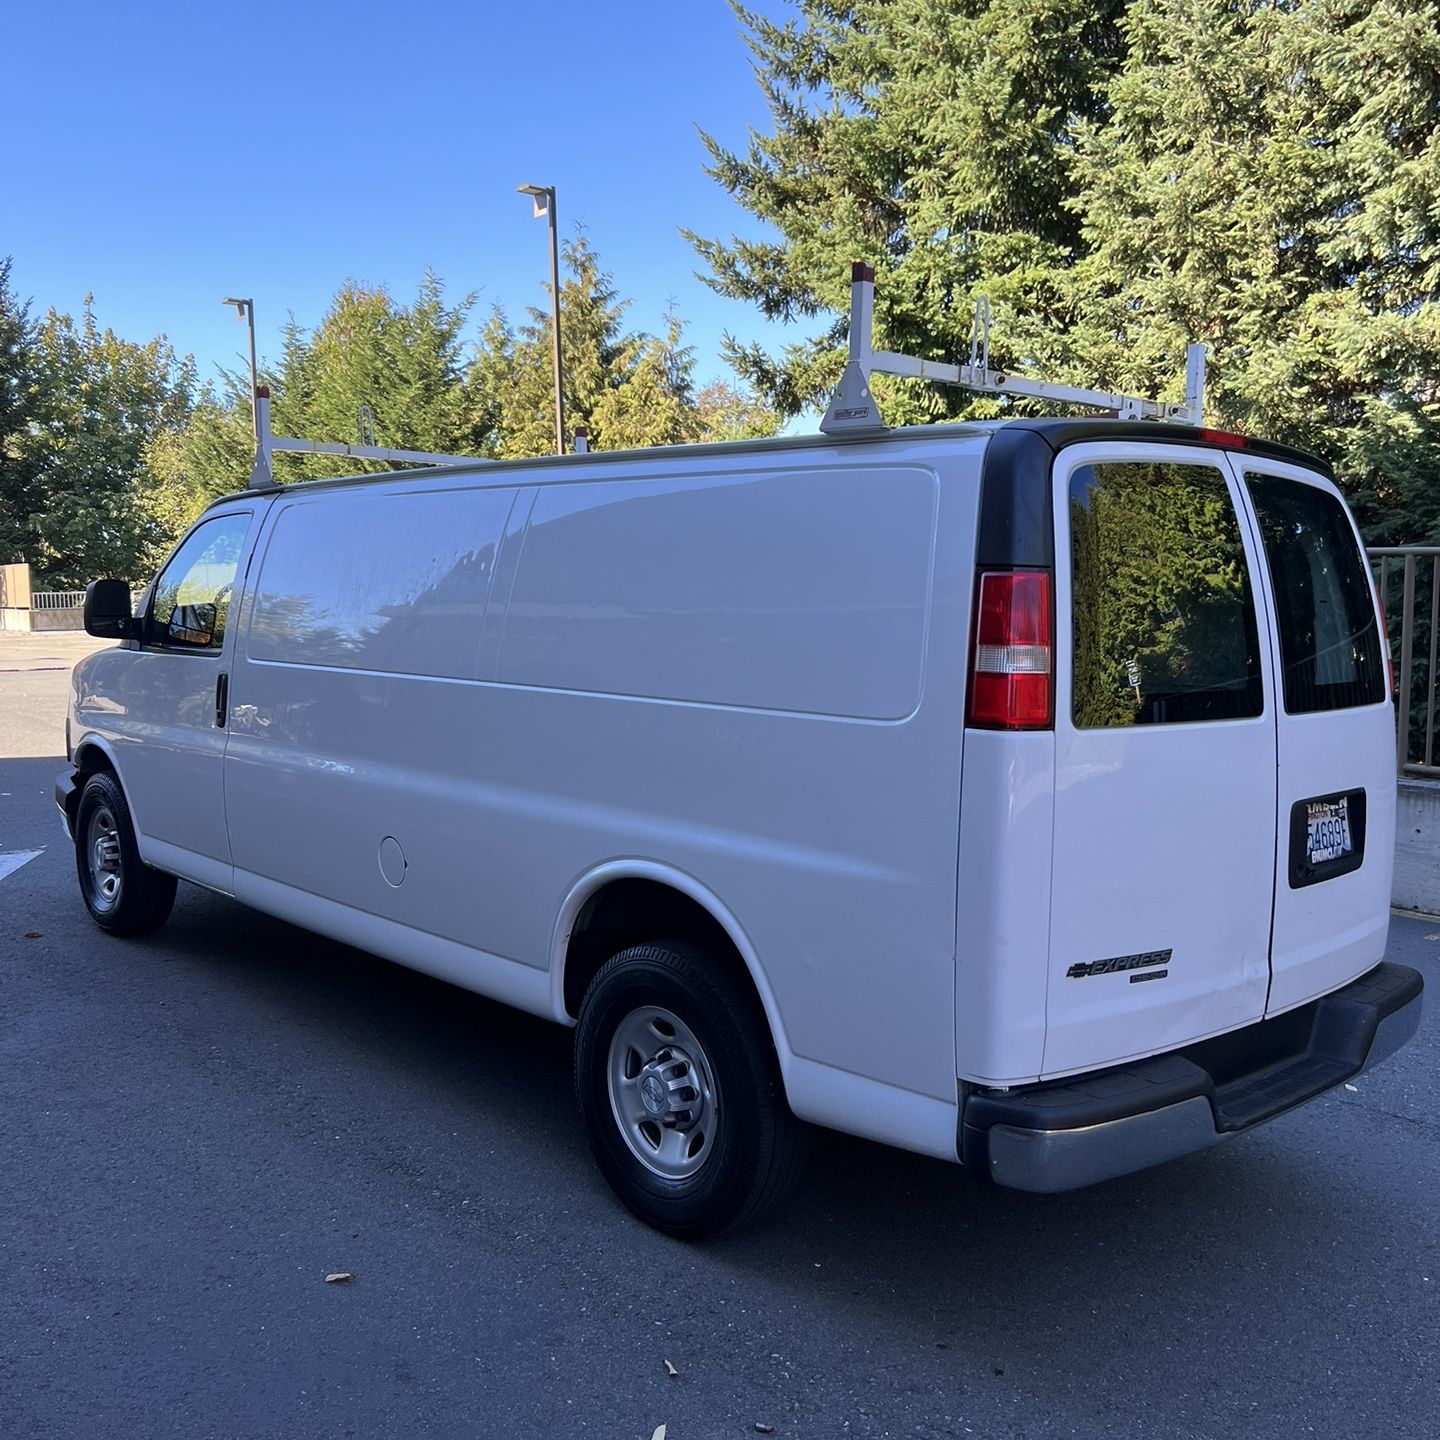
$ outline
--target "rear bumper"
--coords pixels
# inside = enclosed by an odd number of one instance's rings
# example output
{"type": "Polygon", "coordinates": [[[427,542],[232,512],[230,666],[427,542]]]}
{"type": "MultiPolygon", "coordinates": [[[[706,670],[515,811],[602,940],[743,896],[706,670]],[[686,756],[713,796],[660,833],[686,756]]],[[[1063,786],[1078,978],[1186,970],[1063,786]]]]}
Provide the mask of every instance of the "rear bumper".
{"type": "Polygon", "coordinates": [[[1354,1077],[1394,1053],[1416,1033],[1421,1017],[1423,980],[1413,968],[1383,963],[1344,988],[1282,1016],[1152,1059],[1071,1079],[1001,1093],[971,1092],[962,1106],[958,1149],[964,1166],[1007,1187],[1036,1192],[1069,1191],[1196,1152],[1272,1118],[1354,1077]]]}

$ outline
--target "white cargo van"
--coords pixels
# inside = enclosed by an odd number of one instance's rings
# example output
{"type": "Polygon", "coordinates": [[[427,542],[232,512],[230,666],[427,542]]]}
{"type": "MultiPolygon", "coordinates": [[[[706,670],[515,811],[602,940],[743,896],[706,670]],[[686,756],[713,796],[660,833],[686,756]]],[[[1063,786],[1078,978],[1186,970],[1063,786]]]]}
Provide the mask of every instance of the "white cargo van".
{"type": "Polygon", "coordinates": [[[1394,719],[1377,601],[1351,516],[1323,465],[1295,451],[1201,429],[1120,421],[1023,421],[488,464],[249,491],[212,504],[162,568],[133,620],[125,587],[99,581],[86,604],[90,632],[124,639],[76,666],[59,803],[74,840],[84,903],[104,930],[135,935],[167,918],[177,877],[576,1029],[577,1096],[600,1167],[632,1210],[668,1233],[698,1237],[744,1221],[793,1183],[807,1121],[943,1158],[1005,1185],[1041,1192],[1078,1187],[1201,1149],[1318,1095],[1395,1050],[1419,1024],[1421,977],[1385,960],[1394,831],[1394,719]]]}

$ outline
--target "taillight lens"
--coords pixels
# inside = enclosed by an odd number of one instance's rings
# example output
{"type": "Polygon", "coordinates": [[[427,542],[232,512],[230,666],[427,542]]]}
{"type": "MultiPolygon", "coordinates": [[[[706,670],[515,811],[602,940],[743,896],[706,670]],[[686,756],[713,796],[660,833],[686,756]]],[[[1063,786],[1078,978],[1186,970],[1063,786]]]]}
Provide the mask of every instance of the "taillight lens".
{"type": "Polygon", "coordinates": [[[1052,718],[1052,631],[1051,576],[1046,570],[982,573],[979,586],[969,708],[969,725],[986,728],[1017,729],[1048,728],[1052,718]]]}

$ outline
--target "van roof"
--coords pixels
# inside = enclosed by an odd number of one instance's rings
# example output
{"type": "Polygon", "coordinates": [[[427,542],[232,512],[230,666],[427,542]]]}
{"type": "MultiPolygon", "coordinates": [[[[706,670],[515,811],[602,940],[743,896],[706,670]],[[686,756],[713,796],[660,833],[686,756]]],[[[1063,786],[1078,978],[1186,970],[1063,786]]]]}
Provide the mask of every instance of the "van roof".
{"type": "MultiPolygon", "coordinates": [[[[656,458],[659,451],[675,459],[877,445],[896,440],[911,441],[976,439],[1003,431],[1022,431],[1036,436],[1051,452],[1086,441],[1131,440],[1242,451],[1307,467],[1333,478],[1333,468],[1322,458],[1293,447],[1215,429],[1168,423],[1100,418],[1059,417],[940,423],[895,428],[868,434],[835,435],[813,434],[650,448],[464,462],[438,467],[425,467],[277,484],[269,493],[302,487],[308,491],[355,488],[389,480],[408,480],[422,473],[451,476],[504,473],[519,469],[558,472],[577,465],[607,464],[656,458]]],[[[266,491],[240,490],[216,498],[207,508],[266,491]]]]}

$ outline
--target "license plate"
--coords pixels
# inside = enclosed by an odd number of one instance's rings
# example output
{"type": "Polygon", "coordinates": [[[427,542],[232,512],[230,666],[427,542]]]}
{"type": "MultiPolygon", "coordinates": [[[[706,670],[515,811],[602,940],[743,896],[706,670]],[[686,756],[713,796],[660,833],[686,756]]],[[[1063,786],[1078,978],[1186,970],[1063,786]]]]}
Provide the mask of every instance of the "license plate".
{"type": "Polygon", "coordinates": [[[1292,889],[1329,880],[1357,869],[1363,864],[1366,821],[1366,795],[1363,788],[1304,799],[1294,803],[1290,815],[1289,883],[1292,889]]]}
{"type": "Polygon", "coordinates": [[[1348,796],[1334,801],[1307,801],[1307,860],[1312,866],[1337,860],[1354,851],[1350,822],[1348,796]]]}

